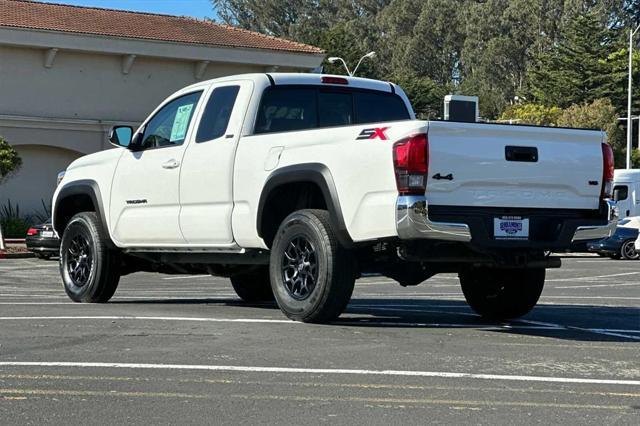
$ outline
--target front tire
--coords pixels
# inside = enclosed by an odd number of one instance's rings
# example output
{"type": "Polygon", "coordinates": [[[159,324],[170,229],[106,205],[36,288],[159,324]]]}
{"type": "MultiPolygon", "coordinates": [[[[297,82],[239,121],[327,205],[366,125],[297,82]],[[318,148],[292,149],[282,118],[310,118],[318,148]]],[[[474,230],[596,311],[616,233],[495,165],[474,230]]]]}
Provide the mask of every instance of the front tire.
{"type": "Polygon", "coordinates": [[[59,265],[65,291],[74,302],[95,303],[103,303],[108,301],[116,291],[120,276],[120,265],[121,259],[119,251],[112,249],[108,247],[108,238],[105,234],[97,215],[93,212],[83,212],[73,216],[64,231],[61,242],[59,265]]]}
{"type": "Polygon", "coordinates": [[[620,249],[620,255],[622,259],[629,260],[636,260],[640,257],[640,253],[635,250],[635,240],[628,240],[623,243],[620,249]]]}
{"type": "Polygon", "coordinates": [[[271,248],[270,269],[271,282],[274,295],[281,310],[290,319],[303,322],[324,323],[336,319],[345,309],[351,297],[355,282],[355,262],[352,253],[341,246],[327,211],[306,209],[291,213],[280,225],[271,248]]]}
{"type": "Polygon", "coordinates": [[[269,272],[269,268],[265,266],[266,267],[260,267],[250,272],[236,275],[229,278],[235,292],[243,301],[251,303],[254,302],[270,302],[274,300],[274,297],[270,282],[269,272]]]}
{"type": "Polygon", "coordinates": [[[463,293],[470,307],[477,313],[486,318],[497,320],[505,320],[520,317],[531,311],[538,301],[544,285],[546,271],[542,268],[530,269],[498,269],[476,268],[471,270],[459,273],[459,277],[463,293]]]}

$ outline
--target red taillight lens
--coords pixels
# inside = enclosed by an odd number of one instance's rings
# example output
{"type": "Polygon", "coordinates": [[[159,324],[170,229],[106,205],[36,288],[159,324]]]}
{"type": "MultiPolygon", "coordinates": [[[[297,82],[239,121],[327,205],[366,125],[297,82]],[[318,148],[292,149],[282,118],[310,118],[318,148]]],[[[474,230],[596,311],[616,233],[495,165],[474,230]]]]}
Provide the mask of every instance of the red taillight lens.
{"type": "Polygon", "coordinates": [[[615,167],[614,162],[614,156],[612,148],[608,143],[602,143],[603,165],[603,174],[602,183],[601,198],[612,198],[612,191],[614,176],[614,171],[615,167]]]}
{"type": "Polygon", "coordinates": [[[38,235],[38,230],[34,228],[29,228],[27,232],[27,236],[31,236],[38,235]]]}
{"type": "Polygon", "coordinates": [[[325,84],[335,84],[348,85],[349,83],[347,79],[346,78],[336,77],[326,76],[321,78],[321,82],[325,84]]]}
{"type": "Polygon", "coordinates": [[[394,144],[393,151],[393,157],[398,191],[402,195],[424,195],[426,189],[428,170],[429,152],[428,139],[426,134],[418,134],[402,140],[394,144]]]}

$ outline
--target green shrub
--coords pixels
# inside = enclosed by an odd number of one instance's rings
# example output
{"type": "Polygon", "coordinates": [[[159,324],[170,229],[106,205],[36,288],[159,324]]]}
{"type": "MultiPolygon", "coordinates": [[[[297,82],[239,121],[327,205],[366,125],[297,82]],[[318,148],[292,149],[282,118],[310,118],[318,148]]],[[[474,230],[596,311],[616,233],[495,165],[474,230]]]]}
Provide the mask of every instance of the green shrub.
{"type": "Polygon", "coordinates": [[[4,238],[25,238],[27,231],[31,226],[27,220],[23,218],[10,218],[8,219],[0,219],[0,226],[2,226],[2,234],[4,238]]]}
{"type": "Polygon", "coordinates": [[[29,218],[21,216],[19,206],[13,206],[10,200],[6,204],[0,207],[0,225],[2,228],[2,234],[4,238],[25,238],[27,231],[31,225],[29,218]]]}
{"type": "Polygon", "coordinates": [[[22,161],[15,149],[7,142],[0,136],[0,184],[18,170],[22,164],[22,161]]]}
{"type": "Polygon", "coordinates": [[[512,120],[517,124],[526,124],[548,126],[556,126],[562,113],[562,109],[555,107],[549,107],[539,104],[530,104],[513,105],[507,108],[499,118],[500,121],[512,120]]]}

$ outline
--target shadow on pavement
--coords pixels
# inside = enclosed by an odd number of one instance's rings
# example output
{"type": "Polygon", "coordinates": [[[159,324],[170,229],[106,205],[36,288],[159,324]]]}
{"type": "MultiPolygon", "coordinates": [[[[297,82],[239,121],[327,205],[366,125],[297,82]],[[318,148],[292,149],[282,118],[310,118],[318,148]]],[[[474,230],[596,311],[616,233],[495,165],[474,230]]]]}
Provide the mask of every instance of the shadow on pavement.
{"type": "MultiPolygon", "coordinates": [[[[521,318],[506,322],[500,322],[484,319],[473,312],[464,301],[452,300],[361,298],[352,299],[346,311],[333,325],[357,327],[404,328],[442,328],[455,329],[460,328],[483,329],[496,332],[583,341],[634,342],[640,343],[640,308],[634,307],[584,305],[538,304],[531,313],[521,318]]],[[[109,304],[132,305],[212,305],[273,310],[279,309],[275,303],[246,303],[236,298],[176,298],[160,300],[112,300],[109,304]]]]}
{"type": "Polygon", "coordinates": [[[485,328],[496,332],[585,341],[630,342],[640,343],[640,308],[634,307],[582,305],[538,304],[531,313],[521,318],[506,322],[500,322],[484,319],[473,312],[465,302],[456,300],[441,300],[369,299],[353,298],[345,314],[333,324],[368,327],[425,328],[485,328]]]}

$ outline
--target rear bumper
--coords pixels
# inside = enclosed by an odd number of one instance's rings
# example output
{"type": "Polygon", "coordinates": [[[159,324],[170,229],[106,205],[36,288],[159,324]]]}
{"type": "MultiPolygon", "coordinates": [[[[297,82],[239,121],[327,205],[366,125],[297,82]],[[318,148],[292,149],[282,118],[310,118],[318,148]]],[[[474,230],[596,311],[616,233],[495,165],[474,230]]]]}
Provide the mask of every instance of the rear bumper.
{"type": "Polygon", "coordinates": [[[408,240],[415,239],[434,239],[447,241],[470,242],[472,238],[469,225],[462,223],[455,223],[431,221],[429,218],[428,205],[425,196],[399,196],[397,201],[396,216],[396,225],[399,238],[408,240]]]}
{"type": "Polygon", "coordinates": [[[566,249],[574,242],[607,238],[615,232],[618,216],[616,202],[606,199],[598,218],[580,219],[579,215],[570,212],[538,211],[534,209],[515,209],[511,214],[520,214],[534,218],[544,230],[530,240],[518,241],[502,241],[493,239],[491,226],[488,224],[497,213],[490,209],[450,209],[450,213],[443,212],[442,205],[430,210],[425,196],[399,196],[397,201],[396,216],[396,227],[399,238],[403,240],[418,240],[422,239],[455,242],[464,242],[483,247],[508,248],[562,248],[566,249]]]}
{"type": "Polygon", "coordinates": [[[573,237],[572,242],[580,241],[601,239],[610,237],[615,232],[618,220],[618,209],[615,201],[607,199],[606,201],[607,215],[607,224],[599,226],[581,226],[577,228],[573,237]]]}
{"type": "Polygon", "coordinates": [[[58,253],[60,245],[60,240],[56,238],[30,238],[28,237],[25,239],[26,247],[29,251],[38,252],[43,252],[58,253]]]}

